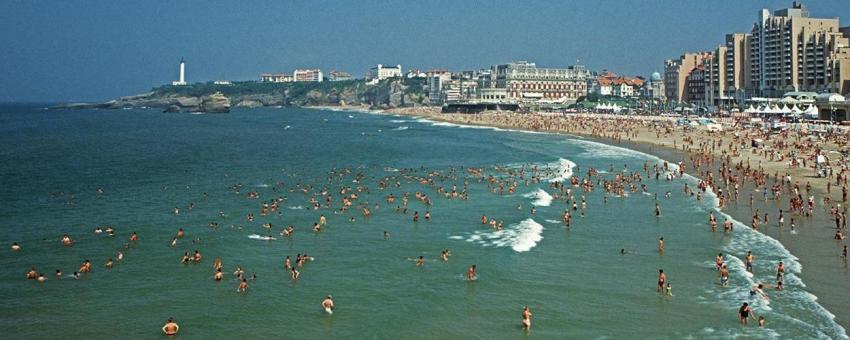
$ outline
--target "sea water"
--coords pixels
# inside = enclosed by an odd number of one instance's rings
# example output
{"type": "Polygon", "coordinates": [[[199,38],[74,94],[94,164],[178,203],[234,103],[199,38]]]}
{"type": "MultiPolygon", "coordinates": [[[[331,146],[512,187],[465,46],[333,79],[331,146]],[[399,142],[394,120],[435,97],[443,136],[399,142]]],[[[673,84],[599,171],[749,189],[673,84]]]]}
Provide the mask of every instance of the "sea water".
{"type": "Polygon", "coordinates": [[[587,214],[574,213],[570,229],[560,222],[567,203],[554,197],[550,182],[564,182],[593,168],[606,172],[640,171],[644,163],[659,164],[662,160],[645,154],[579,138],[487,128],[373,114],[288,108],[239,110],[223,115],[164,114],[154,110],[44,110],[36,106],[0,106],[0,240],[5,247],[16,241],[24,247],[22,252],[0,251],[0,288],[3,298],[0,332],[8,336],[35,338],[160,338],[160,326],[171,316],[179,322],[181,338],[507,338],[524,336],[520,326],[522,306],[530,306],[535,318],[531,336],[547,338],[725,338],[734,337],[845,338],[846,332],[806,289],[798,274],[806,268],[779,242],[736,222],[734,233],[710,232],[706,221],[716,202],[709,194],[700,203],[682,192],[685,183],[694,188],[695,178],[656,181],[644,175],[650,194],[603,198],[602,188],[587,194],[587,214]],[[441,198],[433,188],[399,176],[400,186],[378,191],[377,181],[392,175],[426,176],[431,171],[458,172],[458,179],[437,183],[445,188],[463,185],[465,167],[549,167],[551,176],[536,184],[520,185],[516,193],[493,194],[485,184],[470,180],[469,200],[441,198]],[[335,176],[344,171],[363,174],[359,184],[345,176],[346,187],[368,186],[355,204],[368,203],[373,216],[365,218],[355,209],[339,214],[330,209],[313,210],[309,199],[327,186],[338,209],[340,181],[335,176]],[[767,290],[770,300],[750,299],[749,289],[758,282],[774,283],[773,269],[779,260],[788,266],[784,291],[767,290]],[[769,321],[765,329],[739,325],[736,312],[743,301],[769,321]],[[315,258],[301,269],[301,279],[293,283],[281,263],[300,252],[315,258]],[[729,287],[721,287],[712,261],[717,253],[725,253],[731,276],[729,287]],[[403,192],[428,194],[434,205],[428,208],[411,196],[408,214],[395,211],[403,192]],[[238,294],[232,272],[237,265],[256,277],[246,294],[238,294]],[[102,264],[123,248],[133,230],[141,238],[112,270],[102,264]],[[658,269],[664,269],[673,288],[672,298],[655,292],[658,269]],[[78,280],[68,277],[84,259],[92,260],[94,271],[78,280]],[[279,214],[259,215],[261,202],[283,198],[279,214]],[[227,277],[220,283],[212,281],[212,259],[221,257],[227,277]],[[198,250],[205,256],[201,264],[180,264],[181,254],[198,250]],[[745,272],[742,260],[748,250],[757,255],[755,276],[745,272]],[[338,306],[332,316],[321,313],[320,302],[330,293],[338,306]],[[23,277],[31,266],[48,275],[43,284],[23,277]],[[481,225],[482,214],[504,222],[502,231],[481,225]],[[329,221],[320,234],[309,230],[322,213],[329,221]],[[58,239],[67,232],[77,241],[73,247],[60,247],[58,239]],[[115,237],[92,233],[96,226],[114,226],[115,237]],[[431,221],[412,222],[413,211],[432,213],[431,221]],[[476,264],[479,279],[467,283],[465,269],[476,264]],[[169,245],[178,227],[187,232],[174,248],[169,245]],[[290,239],[277,233],[288,224],[297,229],[290,239]],[[665,254],[656,251],[658,237],[665,237],[665,254]],[[448,263],[438,260],[442,249],[452,251],[448,263]],[[663,215],[654,217],[655,192],[663,215]],[[427,260],[422,268],[411,260],[421,255],[427,260]],[[383,200],[390,193],[398,198],[392,206],[383,200]],[[61,268],[66,278],[52,277],[61,268]],[[246,197],[253,190],[260,199],[246,197]]]}

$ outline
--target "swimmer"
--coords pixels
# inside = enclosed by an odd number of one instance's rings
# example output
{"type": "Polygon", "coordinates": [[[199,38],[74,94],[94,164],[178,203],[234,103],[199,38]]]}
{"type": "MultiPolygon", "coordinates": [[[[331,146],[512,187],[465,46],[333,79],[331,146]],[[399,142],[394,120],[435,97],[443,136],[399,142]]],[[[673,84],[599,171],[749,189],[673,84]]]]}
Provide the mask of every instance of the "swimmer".
{"type": "Polygon", "coordinates": [[[673,296],[672,291],[672,285],[669,283],[668,282],[665,289],[666,295],[671,297],[673,296]]]}
{"type": "Polygon", "coordinates": [[[720,269],[720,274],[719,272],[720,277],[720,281],[722,286],[725,287],[728,285],[729,273],[727,266],[724,263],[720,269]]]}
{"type": "Polygon", "coordinates": [[[68,234],[64,234],[62,238],[61,239],[61,243],[65,246],[69,246],[73,245],[73,241],[69,236],[68,234]]]}
{"type": "Polygon", "coordinates": [[[57,278],[61,278],[63,275],[62,271],[59,269],[57,269],[55,273],[55,275],[57,278]]]}
{"type": "Polygon", "coordinates": [[[758,321],[758,323],[759,327],[763,328],[765,325],[766,320],[765,320],[764,316],[759,316],[758,321]]]}
{"type": "Polygon", "coordinates": [[[664,286],[667,280],[666,274],[664,273],[663,269],[659,269],[657,292],[661,292],[664,288],[664,286]]]}
{"type": "Polygon", "coordinates": [[[746,267],[746,271],[753,273],[753,270],[754,256],[753,256],[751,251],[748,251],[747,255],[745,259],[746,267]]]}
{"type": "Polygon", "coordinates": [[[75,279],[79,279],[80,277],[80,273],[76,271],[72,274],[72,277],[75,279]]]}
{"type": "Polygon", "coordinates": [[[383,234],[385,240],[388,240],[390,236],[391,235],[387,232],[389,231],[384,231],[383,234]]]}
{"type": "Polygon", "coordinates": [[[130,238],[130,242],[134,242],[138,241],[138,236],[136,232],[135,231],[131,234],[130,238]]]}
{"type": "Polygon", "coordinates": [[[16,252],[21,250],[23,248],[16,242],[11,245],[11,251],[16,252]]]}
{"type": "Polygon", "coordinates": [[[179,325],[175,322],[174,322],[173,318],[169,318],[166,323],[162,328],[163,333],[168,336],[172,336],[177,334],[179,330],[179,325]]]}
{"type": "Polygon", "coordinates": [[[664,238],[662,237],[660,237],[658,243],[658,249],[659,253],[663,253],[664,249],[664,238]]]}
{"type": "Polygon", "coordinates": [[[47,281],[47,279],[43,274],[39,273],[37,279],[35,279],[39,282],[43,282],[42,283],[47,281]]]}
{"type": "Polygon", "coordinates": [[[333,314],[333,310],[335,307],[335,305],[331,295],[327,295],[325,299],[322,301],[321,305],[324,311],[329,314],[333,314]]]}
{"type": "Polygon", "coordinates": [[[416,266],[424,266],[425,261],[423,256],[420,255],[416,261],[416,266]]]}
{"type": "Polygon", "coordinates": [[[124,255],[121,251],[118,251],[116,255],[117,259],[118,262],[123,261],[124,255]]]}
{"type": "Polygon", "coordinates": [[[845,237],[840,230],[836,230],[834,237],[835,240],[844,240],[845,238],[845,237]]]}
{"type": "Polygon", "coordinates": [[[215,273],[213,277],[216,282],[219,282],[223,280],[223,273],[221,269],[222,268],[218,268],[215,273]]]}
{"type": "Polygon", "coordinates": [[[183,228],[179,228],[177,233],[176,236],[178,238],[182,238],[185,234],[185,232],[183,228]]]}
{"type": "Polygon", "coordinates": [[[472,281],[477,279],[476,265],[473,265],[469,267],[467,273],[467,279],[468,281],[472,281]]]}
{"type": "Polygon", "coordinates": [[[284,261],[283,265],[285,269],[288,269],[292,268],[291,261],[291,260],[290,256],[286,256],[285,260],[284,261]]]}
{"type": "Polygon", "coordinates": [[[237,289],[237,292],[242,293],[246,293],[248,289],[248,285],[247,281],[248,280],[243,278],[240,283],[237,289]]]}
{"type": "Polygon", "coordinates": [[[297,268],[293,267],[292,266],[290,275],[292,281],[297,281],[300,276],[300,272],[295,269],[297,268]]]}
{"type": "Polygon", "coordinates": [[[449,258],[450,254],[449,250],[448,249],[444,249],[441,254],[441,257],[442,261],[447,262],[449,258]]]}
{"type": "Polygon", "coordinates": [[[202,257],[199,251],[197,250],[195,250],[194,255],[192,260],[197,263],[201,262],[202,257]]]}
{"type": "Polygon", "coordinates": [[[26,277],[28,279],[35,279],[38,277],[38,273],[34,267],[33,266],[29,272],[27,272],[26,277]]]}
{"type": "Polygon", "coordinates": [[[523,329],[527,331],[530,330],[531,324],[531,320],[532,314],[529,309],[527,305],[523,307],[522,318],[522,325],[523,329]]]}
{"type": "Polygon", "coordinates": [[[754,314],[751,308],[748,303],[744,302],[741,307],[740,307],[738,312],[739,314],[739,319],[742,325],[747,325],[747,322],[750,317],[755,318],[754,314]]]}
{"type": "Polygon", "coordinates": [[[846,260],[848,256],[848,247],[849,246],[845,245],[843,247],[841,258],[842,257],[846,260]]]}
{"type": "Polygon", "coordinates": [[[113,259],[109,259],[105,264],[105,267],[109,269],[111,269],[112,268],[114,264],[113,259]]]}

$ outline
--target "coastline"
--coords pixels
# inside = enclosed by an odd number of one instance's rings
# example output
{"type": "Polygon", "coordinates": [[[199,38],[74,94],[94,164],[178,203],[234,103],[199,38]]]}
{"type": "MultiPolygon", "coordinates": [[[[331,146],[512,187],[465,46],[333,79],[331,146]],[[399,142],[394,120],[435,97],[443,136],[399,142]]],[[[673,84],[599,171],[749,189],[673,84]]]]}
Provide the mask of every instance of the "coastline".
{"type": "MultiPolygon", "coordinates": [[[[799,275],[805,283],[805,290],[816,296],[819,304],[834,316],[834,321],[846,330],[850,327],[850,275],[846,261],[842,262],[838,256],[840,249],[835,243],[846,244],[832,239],[834,221],[826,211],[829,207],[822,204],[822,197],[827,196],[832,199],[832,205],[841,202],[840,188],[833,187],[832,193],[827,193],[827,178],[817,178],[807,173],[808,168],[787,168],[780,162],[772,162],[762,155],[754,154],[751,149],[731,159],[746,163],[759,164],[770,174],[776,172],[782,174],[789,173],[794,181],[800,181],[801,188],[809,181],[816,200],[815,216],[808,217],[788,215],[796,219],[800,233],[791,235],[784,229],[771,225],[760,228],[759,232],[776,240],[791,253],[804,268],[799,275]]],[[[577,136],[601,143],[639,151],[668,161],[689,164],[690,157],[699,151],[681,144],[681,139],[687,137],[703,140],[713,140],[720,139],[727,143],[731,135],[712,135],[702,132],[685,132],[677,131],[666,137],[658,138],[646,127],[624,139],[621,133],[602,136],[597,133],[571,129],[540,129],[531,124],[518,124],[524,115],[512,113],[458,114],[444,114],[430,108],[402,108],[386,110],[368,110],[385,114],[413,116],[440,122],[577,136]],[[673,148],[675,137],[679,140],[673,148]]],[[[717,209],[739,221],[749,221],[755,209],[775,215],[779,209],[787,209],[787,198],[779,201],[756,199],[752,207],[743,203],[749,192],[755,194],[755,188],[746,183],[741,188],[741,202],[717,209]]],[[[694,172],[692,168],[687,168],[686,173],[701,180],[702,174],[694,172]]],[[[669,118],[651,117],[651,120],[670,120],[669,118]]],[[[718,153],[712,152],[713,157],[719,157],[718,153]]],[[[353,107],[352,111],[361,110],[353,107]]]]}

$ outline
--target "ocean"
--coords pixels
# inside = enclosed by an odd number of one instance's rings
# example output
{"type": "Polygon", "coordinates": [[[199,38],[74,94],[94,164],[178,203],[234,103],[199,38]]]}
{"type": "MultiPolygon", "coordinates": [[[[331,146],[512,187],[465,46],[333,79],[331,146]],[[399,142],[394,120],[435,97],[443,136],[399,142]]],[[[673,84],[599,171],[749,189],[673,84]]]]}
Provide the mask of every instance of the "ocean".
{"type": "Polygon", "coordinates": [[[6,247],[17,241],[24,250],[0,255],[0,289],[4,295],[0,331],[8,336],[34,338],[161,338],[160,328],[170,316],[180,324],[180,338],[223,338],[484,339],[530,337],[547,338],[847,338],[846,332],[808,290],[800,275],[804,265],[779,242],[736,221],[733,233],[710,232],[707,217],[712,210],[719,220],[732,217],[714,209],[716,198],[706,194],[700,202],[682,192],[685,185],[695,189],[698,180],[688,175],[669,181],[644,174],[643,168],[664,162],[655,156],[578,137],[458,125],[405,116],[298,108],[235,110],[229,114],[165,114],[155,110],[45,110],[36,105],[0,106],[0,237],[6,247]],[[572,174],[583,178],[591,167],[601,173],[595,178],[610,179],[617,173],[640,172],[648,192],[629,192],[623,197],[604,193],[600,184],[588,194],[568,185],[572,174]],[[569,186],[577,200],[584,194],[588,205],[584,216],[575,210],[569,229],[560,220],[565,209],[572,209],[553,187],[557,182],[569,186]],[[497,180],[534,167],[547,170],[536,183],[528,173],[512,192],[488,186],[487,175],[497,180]],[[787,265],[784,290],[765,289],[770,299],[752,298],[749,290],[758,283],[775,283],[774,267],[781,260],[787,265]],[[737,310],[744,301],[766,320],[766,327],[739,325],[737,310]],[[294,283],[283,266],[285,256],[310,255],[294,283]],[[721,287],[713,257],[724,253],[730,272],[729,287],[721,287]],[[239,294],[233,271],[239,265],[252,279],[247,293],[239,294]],[[674,296],[659,294],[655,289],[659,268],[667,274],[674,296]],[[468,199],[446,198],[436,188],[467,188],[468,199]],[[527,333],[520,328],[523,305],[533,312],[533,328],[527,333]],[[212,280],[214,258],[221,258],[226,275],[222,283],[212,280]],[[69,276],[88,258],[93,263],[93,271],[76,279],[69,276]],[[743,258],[749,250],[756,254],[755,275],[745,272],[743,258]],[[322,312],[319,303],[330,294],[337,305],[332,316],[322,312]],[[198,250],[203,256],[201,263],[181,264],[181,255],[198,250]],[[24,279],[31,266],[48,277],[45,283],[24,279]],[[356,194],[351,210],[340,212],[342,195],[356,194]],[[482,215],[502,221],[503,231],[481,224],[482,215]],[[126,257],[109,270],[103,264],[120,251],[126,257]],[[318,234],[310,229],[322,214],[329,221],[318,234]],[[273,201],[279,204],[277,211],[261,215],[262,204],[273,201]],[[465,270],[474,263],[479,278],[468,283],[465,270]],[[72,247],[61,246],[59,239],[66,233],[76,241],[72,247]],[[114,237],[92,231],[107,226],[115,228],[114,237]],[[280,235],[281,229],[290,225],[296,229],[291,238],[280,235]],[[180,227],[187,233],[172,247],[172,238],[180,227]],[[400,206],[404,192],[410,195],[407,214],[400,206]],[[417,191],[431,199],[430,207],[414,197],[417,191]],[[443,248],[452,252],[448,262],[439,260],[443,248]],[[664,237],[665,253],[657,252],[658,238],[664,237]],[[139,235],[137,243],[127,243],[132,231],[139,235]],[[663,214],[654,216],[656,198],[663,214]],[[423,267],[414,262],[419,255],[426,259],[423,267]],[[369,207],[371,217],[362,215],[361,207],[369,207]],[[385,200],[390,193],[397,198],[391,205],[385,200]],[[60,279],[53,274],[58,268],[66,275],[60,279]]]}

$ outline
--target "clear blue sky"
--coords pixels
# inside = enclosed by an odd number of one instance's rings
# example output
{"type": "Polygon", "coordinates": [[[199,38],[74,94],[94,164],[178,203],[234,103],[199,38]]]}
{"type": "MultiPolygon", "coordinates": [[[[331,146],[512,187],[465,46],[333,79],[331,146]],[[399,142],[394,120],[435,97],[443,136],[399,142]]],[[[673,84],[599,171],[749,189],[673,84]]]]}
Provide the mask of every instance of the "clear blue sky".
{"type": "MultiPolygon", "coordinates": [[[[568,66],[578,59],[594,70],[605,68],[624,74],[647,75],[662,68],[662,61],[686,51],[708,50],[722,43],[726,32],[749,31],[762,7],[773,10],[790,6],[791,1],[747,0],[678,1],[610,0],[564,1],[464,1],[458,0],[382,1],[362,0],[340,1],[307,0],[303,1],[158,1],[95,0],[91,1],[2,0],[0,9],[0,101],[91,101],[138,93],[176,79],[178,60],[186,57],[188,82],[222,79],[248,80],[265,71],[291,72],[295,68],[315,67],[347,71],[359,77],[373,64],[403,64],[405,69],[443,67],[453,70],[474,69],[513,60],[532,60],[543,66],[568,66]]],[[[814,17],[841,17],[843,26],[850,26],[850,2],[846,0],[805,1],[814,17]]]]}

